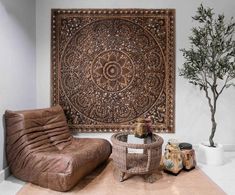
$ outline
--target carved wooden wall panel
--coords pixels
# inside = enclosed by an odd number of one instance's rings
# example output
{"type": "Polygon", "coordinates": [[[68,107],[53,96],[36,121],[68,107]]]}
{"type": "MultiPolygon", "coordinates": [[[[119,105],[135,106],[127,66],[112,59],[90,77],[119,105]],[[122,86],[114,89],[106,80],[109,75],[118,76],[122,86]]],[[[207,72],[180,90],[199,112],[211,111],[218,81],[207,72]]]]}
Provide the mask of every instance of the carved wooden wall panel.
{"type": "Polygon", "coordinates": [[[71,129],[75,129],[80,132],[105,132],[128,131],[132,131],[132,125],[138,117],[151,115],[154,119],[155,129],[156,132],[174,132],[174,115],[175,65],[175,11],[170,9],[154,10],[126,9],[99,10],[89,9],[82,10],[60,9],[52,9],[51,32],[51,43],[52,81],[51,85],[52,99],[52,105],[59,104],[64,108],[71,129]]]}

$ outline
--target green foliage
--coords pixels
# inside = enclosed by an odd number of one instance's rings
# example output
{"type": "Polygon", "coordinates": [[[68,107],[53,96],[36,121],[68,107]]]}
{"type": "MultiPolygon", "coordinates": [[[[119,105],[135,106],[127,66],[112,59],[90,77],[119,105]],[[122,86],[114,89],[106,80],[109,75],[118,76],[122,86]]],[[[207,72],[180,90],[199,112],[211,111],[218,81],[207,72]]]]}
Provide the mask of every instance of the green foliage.
{"type": "Polygon", "coordinates": [[[226,87],[232,86],[233,84],[227,82],[235,78],[235,64],[234,60],[235,56],[235,42],[233,38],[233,35],[235,31],[235,24],[232,17],[228,24],[225,23],[225,18],[223,14],[216,16],[211,8],[204,8],[202,4],[198,9],[196,16],[192,17],[192,18],[199,23],[199,26],[192,29],[192,34],[189,38],[191,45],[190,49],[181,49],[181,50],[186,61],[185,62],[182,69],[180,69],[180,75],[188,79],[191,84],[197,85],[201,87],[206,87],[209,85],[209,81],[213,86],[214,80],[220,79],[222,80],[227,79],[226,87]]]}
{"type": "Polygon", "coordinates": [[[213,140],[216,129],[217,124],[216,123],[215,116],[218,96],[219,97],[225,89],[231,86],[235,86],[234,82],[235,76],[235,42],[233,37],[235,30],[235,23],[232,17],[227,24],[223,14],[215,15],[212,8],[204,8],[202,4],[198,8],[196,14],[193,18],[199,25],[192,29],[192,34],[189,38],[191,45],[189,49],[181,49],[182,52],[185,59],[183,66],[180,70],[180,75],[187,79],[194,85],[199,87],[199,89],[204,91],[210,108],[211,114],[212,127],[211,134],[209,140],[211,146],[215,146],[213,140]]]}

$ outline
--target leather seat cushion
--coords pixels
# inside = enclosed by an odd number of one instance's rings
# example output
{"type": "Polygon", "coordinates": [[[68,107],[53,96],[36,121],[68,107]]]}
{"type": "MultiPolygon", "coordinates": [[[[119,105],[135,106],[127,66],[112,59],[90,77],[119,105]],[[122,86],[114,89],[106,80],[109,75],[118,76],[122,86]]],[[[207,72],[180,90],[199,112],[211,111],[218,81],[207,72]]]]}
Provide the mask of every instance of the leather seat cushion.
{"type": "Polygon", "coordinates": [[[48,109],[40,109],[25,111],[6,111],[5,116],[6,120],[7,138],[7,158],[10,169],[15,176],[25,181],[29,182],[48,188],[59,191],[67,191],[73,187],[78,181],[105,160],[108,159],[111,153],[111,146],[109,142],[103,139],[83,138],[78,139],[73,137],[70,132],[67,123],[63,110],[59,105],[48,109]]]}

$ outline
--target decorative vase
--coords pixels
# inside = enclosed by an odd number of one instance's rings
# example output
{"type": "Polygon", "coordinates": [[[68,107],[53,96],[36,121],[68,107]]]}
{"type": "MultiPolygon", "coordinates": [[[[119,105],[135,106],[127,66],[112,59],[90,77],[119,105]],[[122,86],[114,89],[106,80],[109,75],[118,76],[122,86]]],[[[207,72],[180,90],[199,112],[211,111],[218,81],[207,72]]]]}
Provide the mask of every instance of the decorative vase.
{"type": "Polygon", "coordinates": [[[134,136],[139,138],[143,138],[147,137],[147,127],[145,123],[145,119],[143,118],[139,118],[138,117],[137,122],[135,125],[134,132],[134,136]]]}
{"type": "Polygon", "coordinates": [[[138,118],[136,123],[134,125],[134,136],[140,138],[152,137],[152,121],[151,117],[143,118],[139,117],[141,118],[138,118]]]}
{"type": "Polygon", "coordinates": [[[219,166],[224,164],[224,153],[223,146],[220,144],[216,144],[216,147],[209,147],[209,144],[201,143],[203,144],[199,144],[198,153],[198,161],[204,164],[211,165],[219,166]]]}

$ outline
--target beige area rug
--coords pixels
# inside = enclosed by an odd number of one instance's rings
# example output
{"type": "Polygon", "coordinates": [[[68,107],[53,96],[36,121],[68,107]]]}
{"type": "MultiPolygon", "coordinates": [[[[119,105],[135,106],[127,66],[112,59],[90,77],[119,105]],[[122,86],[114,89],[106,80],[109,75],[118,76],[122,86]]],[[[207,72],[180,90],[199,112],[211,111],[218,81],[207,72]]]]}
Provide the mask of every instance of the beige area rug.
{"type": "Polygon", "coordinates": [[[53,190],[43,188],[29,183],[22,187],[20,191],[16,195],[59,195],[63,194],[72,195],[134,195],[198,195],[221,195],[225,194],[219,187],[204,174],[201,170],[197,168],[188,172],[183,171],[177,176],[170,175],[159,171],[156,175],[157,177],[157,181],[153,183],[146,183],[143,177],[139,176],[127,176],[128,179],[123,182],[117,181],[117,174],[116,170],[113,165],[112,161],[109,161],[106,166],[99,167],[95,172],[85,178],[76,186],[70,191],[65,193],[53,191],[53,190]]]}

